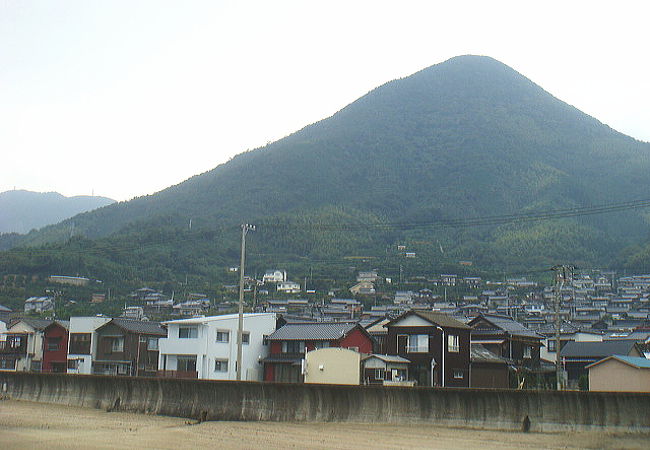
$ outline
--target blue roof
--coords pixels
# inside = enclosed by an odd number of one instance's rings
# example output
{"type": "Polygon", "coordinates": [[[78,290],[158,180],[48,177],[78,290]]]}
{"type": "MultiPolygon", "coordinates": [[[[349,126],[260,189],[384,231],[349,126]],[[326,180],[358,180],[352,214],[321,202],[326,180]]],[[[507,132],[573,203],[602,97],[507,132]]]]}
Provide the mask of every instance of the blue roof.
{"type": "Polygon", "coordinates": [[[650,359],[643,357],[634,357],[623,355],[612,355],[586,366],[587,370],[593,367],[601,364],[607,361],[614,359],[626,364],[630,365],[636,368],[643,369],[650,369],[650,359]]]}
{"type": "Polygon", "coordinates": [[[629,364],[635,366],[639,368],[650,368],[650,359],[642,357],[633,357],[621,355],[613,355],[613,357],[629,364]]]}

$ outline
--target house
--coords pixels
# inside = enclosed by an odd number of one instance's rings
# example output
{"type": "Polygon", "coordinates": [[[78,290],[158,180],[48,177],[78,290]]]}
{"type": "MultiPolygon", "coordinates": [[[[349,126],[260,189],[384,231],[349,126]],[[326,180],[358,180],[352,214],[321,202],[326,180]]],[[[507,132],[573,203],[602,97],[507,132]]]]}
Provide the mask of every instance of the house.
{"type": "Polygon", "coordinates": [[[304,382],[307,384],[327,384],[350,385],[359,385],[361,378],[361,355],[359,352],[339,347],[333,347],[314,350],[307,352],[305,356],[304,382]]]}
{"type": "Polygon", "coordinates": [[[0,348],[0,369],[4,370],[41,372],[42,367],[44,332],[45,328],[52,323],[52,320],[29,318],[21,318],[11,322],[7,328],[6,339],[0,348]]]}
{"type": "Polygon", "coordinates": [[[378,273],[375,269],[371,271],[362,271],[358,272],[356,279],[357,282],[369,282],[373,283],[378,281],[380,277],[379,278],[378,273]]]}
{"type": "Polygon", "coordinates": [[[93,363],[93,374],[112,375],[151,376],[156,375],[158,366],[158,340],[167,335],[167,331],[158,323],[120,318],[115,318],[96,329],[97,339],[97,356],[93,363]]]}
{"type": "MultiPolygon", "coordinates": [[[[158,376],[181,378],[193,378],[219,380],[237,380],[237,356],[238,314],[228,314],[226,315],[177,320],[165,322],[169,335],[159,341],[160,355],[158,365],[158,376]]],[[[249,381],[262,381],[262,366],[259,362],[267,356],[269,351],[265,338],[276,330],[278,326],[284,323],[278,314],[272,313],[252,313],[243,315],[242,356],[242,379],[249,381]]]]}
{"type": "Polygon", "coordinates": [[[644,356],[637,342],[633,340],[610,340],[612,341],[592,342],[568,342],[562,349],[560,353],[561,358],[564,369],[567,373],[567,377],[569,385],[577,385],[581,376],[588,376],[587,366],[597,361],[613,355],[640,357],[644,356]]]}
{"type": "Polygon", "coordinates": [[[204,298],[202,299],[194,299],[183,302],[173,306],[172,309],[175,314],[183,316],[197,316],[202,314],[208,311],[211,305],[210,299],[204,298]]]}
{"type": "Polygon", "coordinates": [[[408,367],[411,361],[403,357],[396,355],[374,354],[362,356],[362,375],[364,384],[379,384],[389,386],[412,386],[416,383],[409,381],[408,367]]]}
{"type": "Polygon", "coordinates": [[[505,358],[519,371],[534,371],[540,368],[540,352],[543,336],[527,328],[509,316],[493,314],[481,314],[468,323],[472,330],[472,344],[482,344],[485,348],[498,356],[505,358]]]}
{"type": "MultiPolygon", "coordinates": [[[[562,321],[560,331],[560,342],[561,346],[560,351],[569,342],[573,341],[578,342],[600,342],[604,339],[602,334],[594,331],[584,331],[580,328],[567,321],[562,321]]],[[[555,334],[555,323],[550,323],[539,327],[536,331],[543,336],[543,345],[540,349],[540,359],[551,363],[555,364],[557,355],[556,350],[557,344],[555,334]]]]}
{"type": "Polygon", "coordinates": [[[69,325],[69,321],[54,321],[44,329],[44,343],[43,348],[42,371],[48,373],[67,373],[67,355],[68,347],[69,325]]]}
{"type": "Polygon", "coordinates": [[[470,387],[475,388],[500,388],[505,389],[509,388],[509,368],[506,359],[498,356],[488,350],[482,344],[471,344],[470,356],[471,366],[470,387]]]}
{"type": "Polygon", "coordinates": [[[388,331],[385,345],[387,354],[400,356],[410,361],[409,369],[410,377],[421,386],[463,387],[469,387],[470,353],[470,334],[471,328],[465,324],[445,314],[429,311],[421,311],[411,310],[403,314],[386,324],[388,331]]]}
{"type": "Polygon", "coordinates": [[[267,270],[263,276],[262,280],[264,284],[269,283],[279,283],[287,281],[287,275],[286,271],[282,270],[267,270]]]}
{"type": "Polygon", "coordinates": [[[277,284],[277,291],[279,292],[283,292],[288,294],[299,293],[301,292],[301,287],[299,283],[291,281],[282,281],[277,284]]]}
{"type": "Polygon", "coordinates": [[[375,294],[375,288],[373,283],[369,281],[361,281],[356,284],[349,289],[353,295],[371,295],[375,294]]]}
{"type": "Polygon", "coordinates": [[[311,350],[334,347],[347,348],[362,353],[372,353],[374,343],[372,338],[362,326],[356,323],[332,322],[300,322],[286,324],[267,337],[271,349],[269,355],[263,359],[264,367],[264,380],[269,381],[298,383],[303,381],[303,367],[305,354],[311,350]]]}
{"type": "Polygon", "coordinates": [[[634,357],[622,355],[612,355],[600,360],[585,367],[588,371],[590,391],[629,392],[650,392],[650,360],[643,357],[634,357]]]}
{"type": "Polygon", "coordinates": [[[96,329],[110,321],[112,318],[100,316],[93,316],[91,317],[71,317],[69,323],[69,334],[67,354],[67,373],[74,374],[93,374],[93,362],[96,358],[97,352],[97,336],[96,329]]]}
{"type": "Polygon", "coordinates": [[[24,312],[29,313],[33,312],[38,313],[54,310],[54,297],[31,297],[25,300],[24,307],[24,312]]]}
{"type": "Polygon", "coordinates": [[[386,317],[380,317],[363,324],[363,325],[366,330],[375,341],[375,345],[374,352],[385,353],[385,346],[386,338],[388,333],[388,329],[384,326],[391,321],[386,317]]]}

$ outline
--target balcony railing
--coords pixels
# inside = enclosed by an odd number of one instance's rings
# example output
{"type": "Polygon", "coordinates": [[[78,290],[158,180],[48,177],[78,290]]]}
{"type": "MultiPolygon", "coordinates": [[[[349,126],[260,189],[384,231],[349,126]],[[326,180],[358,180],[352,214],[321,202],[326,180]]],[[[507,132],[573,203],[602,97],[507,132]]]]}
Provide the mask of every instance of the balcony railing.
{"type": "Polygon", "coordinates": [[[27,342],[21,342],[19,343],[15,341],[7,340],[5,341],[0,341],[0,354],[25,355],[27,354],[27,342]]]}

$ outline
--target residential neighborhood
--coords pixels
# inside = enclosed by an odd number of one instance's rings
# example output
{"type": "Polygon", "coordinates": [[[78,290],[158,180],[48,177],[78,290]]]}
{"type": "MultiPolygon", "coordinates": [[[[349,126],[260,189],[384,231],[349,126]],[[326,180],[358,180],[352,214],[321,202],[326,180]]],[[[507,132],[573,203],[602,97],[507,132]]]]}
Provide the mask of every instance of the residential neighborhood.
{"type": "MultiPolygon", "coordinates": [[[[650,275],[616,277],[610,272],[580,273],[560,290],[519,277],[493,282],[477,276],[462,276],[449,273],[412,283],[410,290],[386,281],[377,270],[359,271],[346,293],[340,289],[329,290],[326,296],[314,296],[314,291],[289,280],[286,269],[267,270],[260,281],[248,276],[247,292],[254,297],[242,317],[241,379],[247,381],[293,383],[373,384],[429,387],[555,389],[558,360],[566,389],[589,389],[595,379],[594,389],[607,390],[603,374],[631,367],[646,368],[642,360],[650,353],[650,275]],[[559,347],[556,307],[559,297],[559,347]]],[[[51,305],[62,297],[27,297],[22,313],[2,306],[0,320],[0,370],[123,376],[141,376],[220,380],[237,380],[239,315],[233,312],[235,301],[218,302],[201,293],[190,293],[178,298],[147,286],[132,291],[120,317],[98,316],[71,316],[68,321],[46,316],[54,311],[34,306],[51,305]]],[[[93,293],[92,304],[105,302],[105,294],[93,293]]],[[[56,280],[69,281],[59,275],[56,280]]]]}

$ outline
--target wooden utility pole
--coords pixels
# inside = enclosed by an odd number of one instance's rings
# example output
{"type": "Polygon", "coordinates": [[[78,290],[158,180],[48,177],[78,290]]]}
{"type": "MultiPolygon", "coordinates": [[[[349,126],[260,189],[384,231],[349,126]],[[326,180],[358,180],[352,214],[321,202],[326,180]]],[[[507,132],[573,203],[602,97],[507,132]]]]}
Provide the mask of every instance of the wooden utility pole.
{"type": "Polygon", "coordinates": [[[244,291],[245,242],[247,231],[255,231],[255,225],[242,224],[241,248],[240,271],[239,300],[238,311],[237,351],[236,374],[237,381],[242,381],[242,354],[243,346],[242,348],[243,324],[243,313],[244,291]]]}

